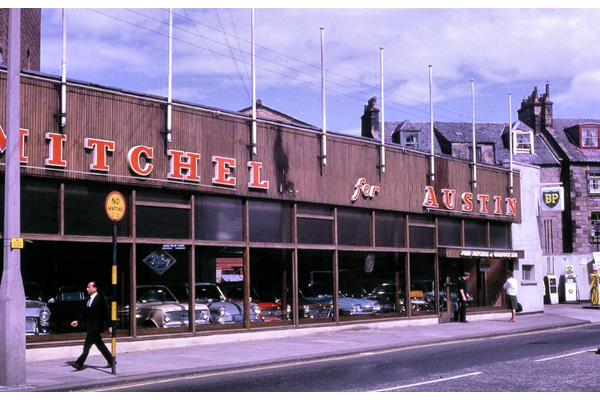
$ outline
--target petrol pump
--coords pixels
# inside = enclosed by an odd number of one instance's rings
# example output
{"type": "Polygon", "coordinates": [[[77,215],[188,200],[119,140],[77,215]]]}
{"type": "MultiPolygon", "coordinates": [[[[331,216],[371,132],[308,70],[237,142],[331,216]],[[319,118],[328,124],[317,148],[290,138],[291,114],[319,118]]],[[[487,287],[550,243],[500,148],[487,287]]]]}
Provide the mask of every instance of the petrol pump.
{"type": "Polygon", "coordinates": [[[591,280],[590,285],[590,300],[592,306],[600,306],[600,276],[598,270],[595,267],[590,277],[591,280]]]}
{"type": "Polygon", "coordinates": [[[555,275],[548,274],[544,277],[545,289],[544,303],[549,304],[558,304],[559,300],[558,295],[558,290],[557,279],[555,275]]]}
{"type": "Polygon", "coordinates": [[[569,264],[566,268],[566,272],[565,275],[561,276],[561,280],[560,285],[562,302],[567,303],[579,303],[579,295],[576,280],[576,275],[573,270],[573,266],[569,264]]]}

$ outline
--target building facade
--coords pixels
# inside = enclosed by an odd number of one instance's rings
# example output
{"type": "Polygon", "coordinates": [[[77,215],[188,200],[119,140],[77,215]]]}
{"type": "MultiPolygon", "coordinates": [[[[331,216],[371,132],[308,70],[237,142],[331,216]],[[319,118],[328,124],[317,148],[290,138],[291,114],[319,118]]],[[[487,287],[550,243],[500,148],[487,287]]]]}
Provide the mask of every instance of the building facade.
{"type": "MultiPolygon", "coordinates": [[[[430,155],[391,143],[386,148],[386,172],[379,167],[381,147],[370,139],[327,133],[327,165],[321,161],[322,131],[283,119],[258,118],[255,135],[248,114],[177,102],[172,104],[172,131],[167,135],[167,100],[68,80],[66,126],[57,119],[61,103],[58,77],[26,72],[22,76],[21,170],[22,174],[21,213],[23,280],[41,288],[52,314],[49,335],[28,336],[29,346],[84,337],[67,325],[78,312],[87,282],[95,280],[104,294],[116,303],[118,336],[136,339],[154,335],[213,334],[217,331],[297,328],[313,324],[342,324],[408,318],[438,318],[453,302],[454,285],[462,271],[471,271],[472,311],[503,308],[504,270],[513,269],[525,252],[514,247],[511,226],[521,222],[521,177],[500,166],[480,165],[476,188],[472,184],[470,163],[440,155],[435,157],[435,180],[432,176],[430,155]],[[107,216],[109,194],[116,191],[124,197],[126,215],[117,225],[117,295],[111,295],[113,222],[107,216]]],[[[6,96],[6,70],[0,70],[0,99],[6,96]]],[[[0,135],[1,163],[6,156],[4,136],[0,135]]],[[[0,124],[5,125],[5,109],[1,109],[0,124]]]]}

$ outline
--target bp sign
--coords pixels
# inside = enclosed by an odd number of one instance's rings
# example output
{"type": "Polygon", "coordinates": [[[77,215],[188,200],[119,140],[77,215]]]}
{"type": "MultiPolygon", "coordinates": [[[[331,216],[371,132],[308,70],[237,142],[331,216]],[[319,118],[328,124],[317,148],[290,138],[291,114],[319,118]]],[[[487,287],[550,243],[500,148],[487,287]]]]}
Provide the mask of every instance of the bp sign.
{"type": "Polygon", "coordinates": [[[540,202],[542,211],[564,211],[564,189],[561,187],[548,187],[546,188],[542,188],[540,202]]]}

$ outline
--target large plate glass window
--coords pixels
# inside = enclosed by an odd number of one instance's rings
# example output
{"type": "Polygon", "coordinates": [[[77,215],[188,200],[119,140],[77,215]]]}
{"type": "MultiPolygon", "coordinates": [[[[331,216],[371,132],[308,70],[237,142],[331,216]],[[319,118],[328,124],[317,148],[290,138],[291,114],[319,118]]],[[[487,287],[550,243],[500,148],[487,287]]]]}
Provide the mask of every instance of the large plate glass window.
{"type": "Polygon", "coordinates": [[[291,206],[285,203],[249,201],[249,225],[250,241],[255,242],[284,243],[291,243],[291,206]]]}
{"type": "Polygon", "coordinates": [[[196,239],[207,240],[230,241],[243,241],[243,224],[242,220],[243,210],[243,205],[242,200],[233,198],[214,196],[197,196],[195,200],[195,212],[196,216],[195,227],[195,231],[196,239]]]}

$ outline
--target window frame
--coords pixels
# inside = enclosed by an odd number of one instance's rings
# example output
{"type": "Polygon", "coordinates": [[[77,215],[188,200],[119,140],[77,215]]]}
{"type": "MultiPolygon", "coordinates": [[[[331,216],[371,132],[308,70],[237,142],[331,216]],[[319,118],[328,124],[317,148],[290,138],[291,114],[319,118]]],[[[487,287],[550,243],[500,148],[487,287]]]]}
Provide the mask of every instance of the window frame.
{"type": "Polygon", "coordinates": [[[525,131],[517,130],[513,132],[513,154],[534,154],[534,140],[532,131],[525,131]],[[524,138],[524,137],[528,138],[528,142],[519,142],[519,138],[524,138]]]}
{"type": "Polygon", "coordinates": [[[585,149],[596,149],[600,148],[600,125],[580,125],[579,130],[579,134],[580,148],[585,149]],[[595,131],[595,136],[584,136],[585,131],[595,131]],[[595,141],[595,145],[586,145],[585,142],[587,139],[591,139],[595,141]]]}
{"type": "Polygon", "coordinates": [[[587,179],[588,193],[592,195],[600,195],[600,171],[588,171],[587,179]]]}

